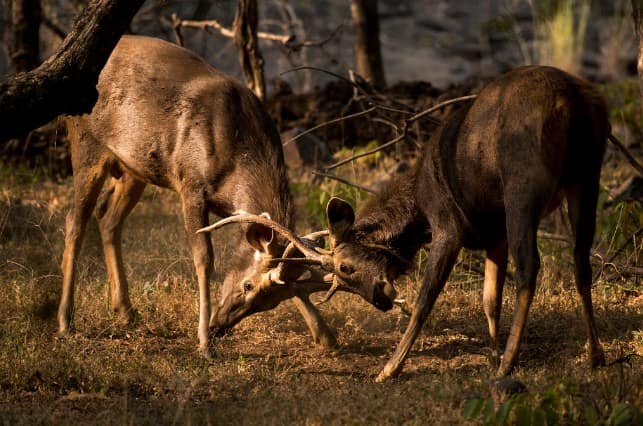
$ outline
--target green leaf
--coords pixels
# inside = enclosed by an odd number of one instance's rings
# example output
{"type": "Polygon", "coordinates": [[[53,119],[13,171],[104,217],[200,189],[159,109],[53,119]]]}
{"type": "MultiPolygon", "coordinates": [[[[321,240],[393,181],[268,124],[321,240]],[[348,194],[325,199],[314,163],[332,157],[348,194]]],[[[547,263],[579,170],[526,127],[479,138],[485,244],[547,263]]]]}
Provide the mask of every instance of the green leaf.
{"type": "Polygon", "coordinates": [[[510,411],[512,407],[513,403],[511,400],[509,400],[502,404],[499,408],[496,414],[496,424],[499,425],[503,425],[507,424],[507,419],[510,411]]]}
{"type": "Polygon", "coordinates": [[[626,404],[620,403],[615,405],[607,421],[607,424],[615,426],[623,426],[631,424],[632,414],[630,408],[626,404]]]}
{"type": "Polygon", "coordinates": [[[475,399],[470,399],[465,402],[462,409],[462,416],[468,420],[472,420],[476,418],[480,412],[484,404],[485,400],[482,398],[473,398],[475,399]]]}

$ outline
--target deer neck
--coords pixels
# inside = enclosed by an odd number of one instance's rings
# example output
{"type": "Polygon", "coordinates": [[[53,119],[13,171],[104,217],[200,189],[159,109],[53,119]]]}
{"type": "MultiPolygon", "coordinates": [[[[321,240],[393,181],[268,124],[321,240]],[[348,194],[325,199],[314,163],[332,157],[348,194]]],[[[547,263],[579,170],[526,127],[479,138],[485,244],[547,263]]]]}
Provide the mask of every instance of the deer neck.
{"type": "Polygon", "coordinates": [[[394,252],[409,264],[422,246],[430,241],[431,237],[428,220],[416,204],[415,191],[415,173],[413,169],[408,172],[395,178],[377,195],[368,201],[359,211],[353,229],[355,241],[359,243],[381,245],[386,247],[394,252]]]}

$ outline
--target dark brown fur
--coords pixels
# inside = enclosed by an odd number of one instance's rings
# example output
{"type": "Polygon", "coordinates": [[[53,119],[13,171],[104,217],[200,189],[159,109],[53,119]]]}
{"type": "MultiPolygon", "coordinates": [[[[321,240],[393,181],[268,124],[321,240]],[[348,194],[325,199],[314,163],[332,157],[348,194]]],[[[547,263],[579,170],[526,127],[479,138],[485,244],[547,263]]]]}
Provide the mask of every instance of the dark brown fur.
{"type": "MultiPolygon", "coordinates": [[[[498,370],[499,375],[507,375],[513,367],[534,291],[540,263],[536,243],[538,222],[566,197],[575,240],[574,255],[577,287],[582,299],[589,338],[590,361],[593,366],[604,364],[604,357],[597,336],[591,300],[591,272],[589,254],[594,234],[596,205],[601,164],[609,129],[606,105],[599,93],[586,82],[554,68],[534,66],[520,68],[503,75],[484,88],[474,102],[451,116],[428,143],[413,178],[408,181],[394,181],[385,193],[360,210],[359,218],[350,229],[336,236],[335,263],[354,273],[343,276],[354,287],[366,287],[375,282],[387,283],[382,277],[394,278],[400,271],[395,261],[372,261],[373,245],[384,245],[409,259],[427,238],[427,234],[418,231],[419,213],[423,214],[430,224],[432,241],[424,281],[407,330],[395,353],[379,376],[381,380],[397,374],[444,285],[461,248],[485,249],[487,253],[484,295],[484,304],[494,351],[498,348],[497,331],[508,253],[514,260],[518,285],[516,309],[508,342],[498,370]]],[[[329,217],[329,227],[332,233],[333,223],[350,223],[353,213],[344,207],[335,210],[348,213],[329,217]]]]}

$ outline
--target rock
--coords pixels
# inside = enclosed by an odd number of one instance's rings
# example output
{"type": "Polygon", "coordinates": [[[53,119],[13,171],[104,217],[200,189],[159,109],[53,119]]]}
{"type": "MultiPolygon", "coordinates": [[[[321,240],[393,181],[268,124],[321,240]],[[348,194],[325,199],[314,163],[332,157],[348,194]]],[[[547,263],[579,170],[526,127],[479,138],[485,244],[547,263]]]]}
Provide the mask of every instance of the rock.
{"type": "Polygon", "coordinates": [[[312,168],[319,168],[325,165],[332,163],[333,158],[328,148],[324,142],[311,133],[306,134],[299,138],[294,140],[293,139],[304,131],[302,128],[296,127],[281,134],[286,166],[291,169],[312,168]]]}

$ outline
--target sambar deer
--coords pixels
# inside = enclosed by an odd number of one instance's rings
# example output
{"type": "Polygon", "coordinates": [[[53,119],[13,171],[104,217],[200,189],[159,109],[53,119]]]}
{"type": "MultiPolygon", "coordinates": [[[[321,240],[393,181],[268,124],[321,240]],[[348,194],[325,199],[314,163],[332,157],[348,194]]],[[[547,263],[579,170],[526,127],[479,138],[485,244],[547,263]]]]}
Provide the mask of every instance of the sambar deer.
{"type": "Polygon", "coordinates": [[[327,207],[330,249],[323,259],[316,255],[310,256],[335,274],[335,281],[364,293],[367,288],[381,287],[382,293],[394,297],[395,291],[383,291],[407,268],[422,245],[431,241],[425,276],[406,331],[395,352],[376,379],[381,381],[398,374],[412,346],[444,286],[462,247],[486,250],[486,259],[483,300],[498,376],[509,375],[515,364],[529,309],[533,299],[540,262],[537,246],[537,229],[542,218],[558,206],[565,196],[574,237],[575,282],[583,304],[589,346],[589,362],[593,368],[606,362],[597,335],[591,296],[592,276],[589,255],[593,240],[601,164],[610,127],[604,99],[589,83],[555,68],[542,66],[517,68],[499,77],[486,86],[475,100],[449,116],[429,141],[412,174],[394,180],[381,193],[362,206],[356,216],[350,204],[336,198],[330,200],[327,207]],[[508,339],[502,358],[498,357],[498,327],[508,254],[513,258],[517,283],[516,306],[508,339]]]}
{"type": "MultiPolygon", "coordinates": [[[[225,217],[238,210],[261,213],[288,227],[293,226],[293,210],[279,134],[260,101],[240,83],[214,69],[188,50],[158,39],[125,35],[118,44],[100,75],[98,86],[99,98],[91,114],[66,118],[72,154],[74,197],[66,223],[65,249],[62,262],[63,282],[62,295],[58,313],[59,335],[69,334],[73,310],[75,266],[87,223],[95,206],[111,289],[111,306],[124,322],[132,322],[133,316],[121,250],[121,235],[124,220],[139,200],[146,184],[172,189],[179,194],[198,279],[199,293],[199,315],[198,336],[200,349],[208,355],[209,327],[217,328],[217,318],[211,313],[209,280],[213,267],[213,249],[209,236],[195,232],[207,224],[209,212],[225,217]],[[101,194],[104,183],[108,177],[110,181],[101,194]]],[[[256,296],[271,286],[278,287],[274,293],[289,293],[306,321],[316,342],[326,346],[335,346],[335,339],[304,291],[291,294],[283,281],[299,275],[295,268],[281,268],[282,276],[266,280],[255,280],[270,268],[269,259],[282,253],[286,245],[284,238],[261,225],[249,225],[245,232],[247,244],[242,237],[238,242],[233,264],[225,279],[227,310],[218,314],[229,323],[235,323],[248,314],[274,307],[278,302],[256,296]]]]}

